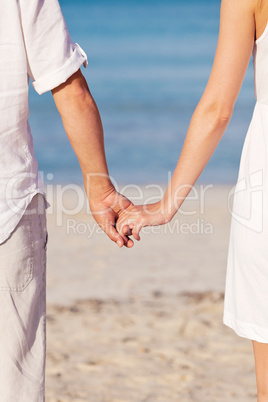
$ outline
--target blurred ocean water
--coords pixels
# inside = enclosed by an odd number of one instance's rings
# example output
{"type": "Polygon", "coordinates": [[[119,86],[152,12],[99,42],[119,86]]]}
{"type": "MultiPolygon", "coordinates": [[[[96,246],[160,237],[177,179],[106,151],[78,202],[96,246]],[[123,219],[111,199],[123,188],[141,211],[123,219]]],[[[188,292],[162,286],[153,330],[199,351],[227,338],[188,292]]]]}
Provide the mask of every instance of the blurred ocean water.
{"type": "MultiPolygon", "coordinates": [[[[168,0],[164,2],[155,0],[75,0],[59,0],[73,41],[78,42],[88,55],[89,64],[87,69],[81,68],[101,113],[105,135],[106,150],[110,173],[117,182],[141,184],[156,183],[167,183],[168,172],[172,172],[176,165],[192,114],[205,88],[211,70],[218,37],[220,6],[220,0],[168,0]]],[[[55,183],[82,183],[82,177],[78,162],[65,133],[50,92],[39,96],[31,87],[30,92],[30,120],[39,170],[43,172],[45,181],[48,173],[53,173],[55,183]]],[[[219,145],[199,179],[197,183],[233,183],[237,180],[240,158],[243,144],[255,103],[253,77],[253,66],[251,61],[230,124],[219,145]]]]}

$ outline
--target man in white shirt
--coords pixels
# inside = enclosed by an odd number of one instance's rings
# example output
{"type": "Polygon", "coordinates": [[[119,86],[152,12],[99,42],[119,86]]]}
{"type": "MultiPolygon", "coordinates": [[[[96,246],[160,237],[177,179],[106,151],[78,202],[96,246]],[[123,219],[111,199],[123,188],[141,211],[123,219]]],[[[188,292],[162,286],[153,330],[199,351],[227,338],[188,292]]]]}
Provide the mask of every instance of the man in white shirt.
{"type": "Polygon", "coordinates": [[[38,166],[34,154],[32,137],[28,121],[28,93],[29,79],[32,78],[35,90],[40,94],[51,90],[70,142],[78,158],[83,175],[86,192],[93,215],[101,227],[118,246],[133,247],[133,242],[126,236],[122,236],[115,230],[115,222],[121,211],[130,205],[130,201],[116,191],[109,177],[105,154],[101,120],[95,103],[80,69],[82,65],[87,66],[87,56],[78,44],[72,42],[57,0],[0,0],[0,117],[0,302],[1,306],[0,323],[0,400],[4,402],[40,402],[45,400],[46,302],[46,253],[47,235],[45,210],[48,205],[38,171],[38,166]]]}

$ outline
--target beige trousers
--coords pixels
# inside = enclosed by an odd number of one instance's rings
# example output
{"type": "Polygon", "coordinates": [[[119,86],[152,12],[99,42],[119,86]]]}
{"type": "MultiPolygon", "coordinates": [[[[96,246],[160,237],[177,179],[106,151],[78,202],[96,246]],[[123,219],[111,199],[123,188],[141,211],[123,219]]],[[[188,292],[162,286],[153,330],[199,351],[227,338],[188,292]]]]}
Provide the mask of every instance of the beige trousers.
{"type": "Polygon", "coordinates": [[[36,194],[32,200],[19,223],[8,239],[0,245],[0,401],[5,402],[45,402],[45,370],[46,348],[46,253],[47,235],[45,202],[43,194],[36,194]]]}

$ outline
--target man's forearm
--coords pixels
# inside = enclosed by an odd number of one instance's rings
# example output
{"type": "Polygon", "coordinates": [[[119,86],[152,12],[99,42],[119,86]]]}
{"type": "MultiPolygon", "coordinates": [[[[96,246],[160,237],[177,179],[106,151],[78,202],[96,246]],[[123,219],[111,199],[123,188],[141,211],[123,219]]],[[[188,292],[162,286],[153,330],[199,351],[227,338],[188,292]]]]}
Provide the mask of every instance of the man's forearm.
{"type": "Polygon", "coordinates": [[[75,74],[65,83],[52,91],[55,102],[62,119],[64,127],[70,142],[79,161],[83,175],[86,192],[90,200],[92,196],[97,197],[110,192],[113,186],[110,180],[108,170],[105,153],[102,124],[98,109],[93,98],[90,93],[85,79],[80,71],[75,74]]]}

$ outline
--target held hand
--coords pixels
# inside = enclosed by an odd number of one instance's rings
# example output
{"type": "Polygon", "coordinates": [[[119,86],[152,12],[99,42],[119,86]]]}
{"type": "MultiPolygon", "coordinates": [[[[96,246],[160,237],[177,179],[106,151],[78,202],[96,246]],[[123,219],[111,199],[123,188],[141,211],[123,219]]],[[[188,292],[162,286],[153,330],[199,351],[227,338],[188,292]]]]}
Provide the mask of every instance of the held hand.
{"type": "Polygon", "coordinates": [[[116,242],[119,247],[121,247],[124,245],[129,248],[133,247],[134,241],[128,238],[127,234],[119,234],[115,227],[115,223],[119,216],[125,209],[130,207],[133,205],[131,201],[119,193],[113,188],[112,190],[97,198],[92,197],[90,201],[90,206],[93,217],[101,228],[108,236],[112,241],[116,242]]]}
{"type": "Polygon", "coordinates": [[[119,213],[119,218],[116,223],[116,228],[122,236],[132,234],[135,239],[139,241],[140,239],[139,233],[142,228],[146,226],[155,226],[162,225],[167,223],[171,221],[171,216],[165,213],[161,202],[152,204],[135,206],[131,204],[125,209],[119,213]]]}

